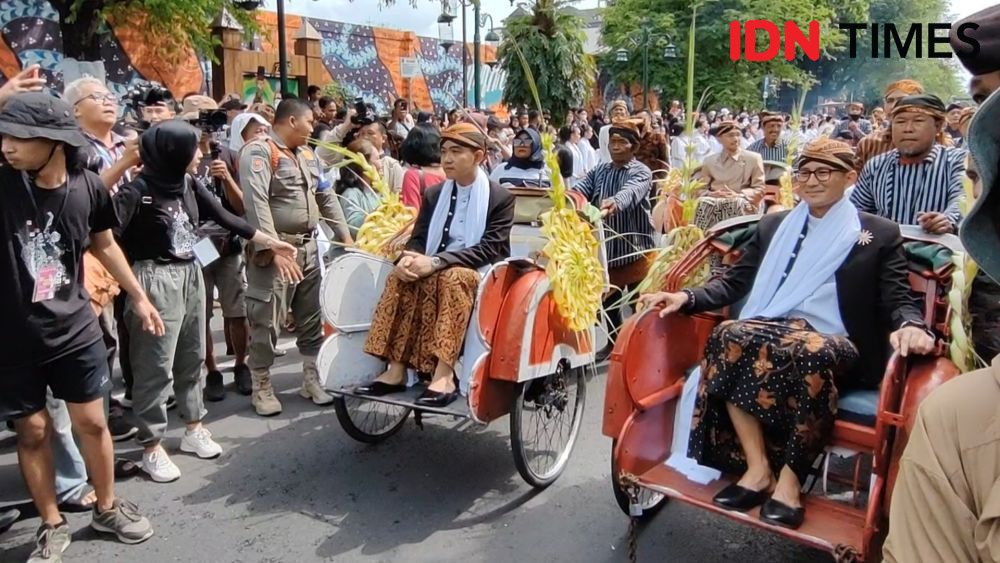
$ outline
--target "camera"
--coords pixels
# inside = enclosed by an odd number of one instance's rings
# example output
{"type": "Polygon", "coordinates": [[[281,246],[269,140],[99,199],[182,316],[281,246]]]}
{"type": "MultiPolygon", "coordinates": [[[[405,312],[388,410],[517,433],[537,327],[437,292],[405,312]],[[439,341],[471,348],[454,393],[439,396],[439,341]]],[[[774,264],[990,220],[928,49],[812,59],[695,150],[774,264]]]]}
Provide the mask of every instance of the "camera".
{"type": "Polygon", "coordinates": [[[355,114],[351,119],[352,124],[360,126],[368,125],[375,122],[377,119],[375,108],[370,104],[366,104],[361,96],[354,99],[355,114]]]}
{"type": "Polygon", "coordinates": [[[188,122],[199,128],[205,133],[215,133],[221,131],[227,125],[228,120],[226,111],[217,109],[213,110],[210,109],[206,110],[200,110],[197,118],[188,122]]]}
{"type": "Polygon", "coordinates": [[[148,128],[150,124],[143,119],[141,108],[153,105],[162,104],[175,107],[175,100],[173,95],[167,88],[156,82],[141,81],[132,85],[123,97],[122,102],[125,109],[123,116],[128,121],[130,116],[140,132],[148,128]]]}

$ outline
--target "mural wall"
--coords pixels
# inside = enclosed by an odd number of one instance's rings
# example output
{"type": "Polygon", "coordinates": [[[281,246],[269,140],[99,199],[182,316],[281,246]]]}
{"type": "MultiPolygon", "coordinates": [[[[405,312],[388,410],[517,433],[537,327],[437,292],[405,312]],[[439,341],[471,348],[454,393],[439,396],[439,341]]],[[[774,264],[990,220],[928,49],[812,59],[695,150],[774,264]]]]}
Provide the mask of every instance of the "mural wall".
{"type": "MultiPolygon", "coordinates": [[[[445,52],[435,38],[415,37],[412,33],[310,18],[289,17],[287,23],[288,48],[290,53],[296,32],[306,20],[320,33],[323,62],[330,74],[342,86],[348,98],[361,97],[385,112],[397,97],[412,97],[414,106],[422,110],[440,112],[462,105],[462,68],[461,45],[455,46],[445,52]],[[423,75],[408,81],[400,72],[400,57],[416,57],[423,75]]],[[[44,0],[1,0],[0,5],[0,83],[26,65],[40,64],[54,91],[62,90],[62,78],[57,68],[63,58],[57,12],[44,0]]],[[[109,88],[120,97],[137,81],[148,80],[161,82],[178,96],[191,92],[205,92],[208,87],[201,63],[192,51],[183,56],[179,69],[176,63],[165,64],[163,55],[152,46],[143,42],[143,37],[132,25],[112,26],[113,35],[101,47],[109,88]]],[[[504,82],[503,73],[483,65],[483,105],[498,110],[504,82]]],[[[276,19],[274,13],[260,13],[264,49],[272,49],[277,40],[276,19]]],[[[470,45],[467,68],[470,91],[472,87],[471,49],[470,45]]],[[[215,97],[221,97],[225,92],[212,92],[215,97]]]]}

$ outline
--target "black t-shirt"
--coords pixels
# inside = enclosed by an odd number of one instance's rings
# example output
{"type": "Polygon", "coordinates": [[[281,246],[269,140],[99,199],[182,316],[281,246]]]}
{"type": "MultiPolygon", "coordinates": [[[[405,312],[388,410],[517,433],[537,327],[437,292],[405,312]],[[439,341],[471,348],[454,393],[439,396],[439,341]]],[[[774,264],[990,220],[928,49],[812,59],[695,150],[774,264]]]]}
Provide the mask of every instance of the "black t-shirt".
{"type": "Polygon", "coordinates": [[[4,315],[0,336],[0,369],[34,365],[73,353],[101,339],[102,334],[83,283],[83,254],[89,245],[91,233],[104,231],[118,226],[118,219],[109,193],[97,175],[89,171],[70,174],[66,185],[54,190],[38,188],[20,172],[8,166],[0,167],[0,258],[3,270],[0,274],[0,308],[4,315]]]}
{"type": "Polygon", "coordinates": [[[247,239],[252,238],[256,231],[242,219],[226,211],[219,199],[200,183],[188,175],[186,179],[187,185],[182,194],[166,195],[157,192],[140,177],[124,185],[114,199],[121,222],[121,227],[116,233],[130,261],[151,260],[160,263],[172,263],[191,262],[195,260],[194,246],[202,236],[198,231],[199,218],[212,219],[221,226],[247,239]]]}

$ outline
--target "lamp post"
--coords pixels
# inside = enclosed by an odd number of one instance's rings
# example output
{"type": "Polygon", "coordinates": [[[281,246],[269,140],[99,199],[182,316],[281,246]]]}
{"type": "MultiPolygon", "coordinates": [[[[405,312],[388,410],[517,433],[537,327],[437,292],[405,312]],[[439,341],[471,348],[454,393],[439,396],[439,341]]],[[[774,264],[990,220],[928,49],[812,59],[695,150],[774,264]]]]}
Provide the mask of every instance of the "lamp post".
{"type": "Polygon", "coordinates": [[[490,28],[485,37],[486,44],[491,46],[499,42],[499,37],[493,29],[494,25],[492,15],[485,13],[480,13],[479,2],[475,2],[474,7],[475,18],[474,49],[474,104],[476,109],[480,111],[482,100],[482,79],[481,75],[482,55],[482,42],[480,36],[480,28],[486,26],[488,20],[490,28]]]}
{"type": "MultiPolygon", "coordinates": [[[[663,49],[663,58],[667,60],[677,59],[677,49],[669,35],[653,33],[648,20],[644,20],[640,29],[641,33],[639,39],[630,38],[630,42],[633,47],[642,48],[642,78],[643,110],[648,110],[649,54],[649,49],[654,43],[658,45],[664,39],[668,42],[663,49]]],[[[616,62],[629,62],[629,51],[624,48],[620,48],[616,52],[616,62]]]]}
{"type": "Polygon", "coordinates": [[[446,54],[454,44],[454,33],[452,21],[454,19],[443,13],[437,18],[439,40],[439,44],[446,54]]]}

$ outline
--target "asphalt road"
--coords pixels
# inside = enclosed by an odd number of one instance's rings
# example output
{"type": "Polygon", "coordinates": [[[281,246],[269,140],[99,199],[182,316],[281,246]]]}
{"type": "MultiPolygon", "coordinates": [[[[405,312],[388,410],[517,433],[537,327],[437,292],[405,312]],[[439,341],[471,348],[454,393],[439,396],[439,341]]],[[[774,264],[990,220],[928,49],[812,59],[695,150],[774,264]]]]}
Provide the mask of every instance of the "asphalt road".
{"type": "MultiPolygon", "coordinates": [[[[422,432],[412,422],[382,445],[368,446],[353,441],[340,429],[332,408],[317,408],[297,395],[299,359],[293,348],[274,372],[285,412],[267,420],[254,415],[248,399],[231,392],[222,403],[209,403],[208,426],[226,452],[217,460],[205,461],[177,452],[182,427],[173,411],[166,446],[184,476],[170,485],[137,478],[118,483],[119,495],[136,502],[156,527],[155,537],[138,546],[125,546],[89,530],[89,514],[69,515],[74,540],[64,557],[71,562],[137,561],[147,563],[182,561],[199,563],[344,561],[349,562],[626,562],[627,518],[619,511],[610,489],[610,440],[599,433],[604,389],[603,375],[590,381],[581,435],[566,472],[552,487],[537,493],[521,480],[511,458],[507,417],[485,427],[442,419],[428,419],[422,432]]],[[[640,530],[638,561],[774,563],[831,561],[825,554],[674,502],[640,530]]],[[[0,504],[26,498],[17,468],[13,436],[3,430],[0,434],[0,504]]],[[[0,563],[27,560],[38,519],[22,520],[0,538],[0,563]]],[[[119,454],[138,459],[139,449],[131,442],[117,445],[119,454]]]]}

